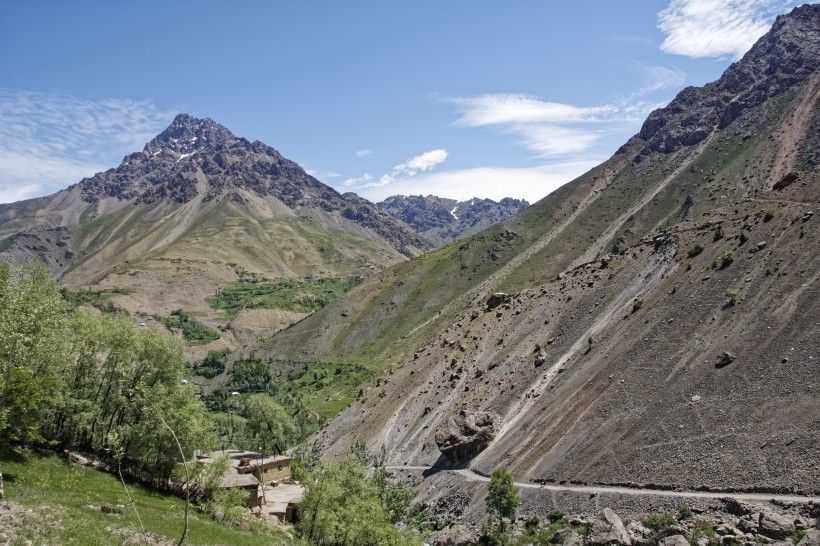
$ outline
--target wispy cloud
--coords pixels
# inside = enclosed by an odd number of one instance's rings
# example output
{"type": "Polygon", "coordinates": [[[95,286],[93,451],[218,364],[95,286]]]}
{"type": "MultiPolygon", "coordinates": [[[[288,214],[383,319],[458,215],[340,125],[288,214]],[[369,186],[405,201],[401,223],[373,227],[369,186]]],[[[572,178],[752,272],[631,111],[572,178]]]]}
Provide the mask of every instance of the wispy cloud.
{"type": "Polygon", "coordinates": [[[343,183],[344,186],[352,189],[359,190],[382,187],[390,185],[397,181],[400,177],[405,178],[413,177],[420,172],[430,171],[445,161],[448,156],[448,152],[444,149],[435,149],[411,158],[393,167],[392,171],[381,176],[377,179],[368,173],[358,177],[346,179],[343,183]]]}
{"type": "Polygon", "coordinates": [[[339,173],[334,171],[330,171],[318,169],[313,169],[304,167],[306,173],[320,180],[333,178],[337,178],[343,176],[339,173]]]}
{"type": "Polygon", "coordinates": [[[369,156],[373,154],[373,151],[369,149],[359,149],[361,150],[356,150],[355,153],[358,157],[365,157],[369,156]]]}
{"type": "Polygon", "coordinates": [[[643,79],[642,86],[635,94],[636,97],[670,89],[679,89],[686,82],[686,73],[675,67],[670,67],[638,63],[634,63],[634,67],[641,74],[643,79]]]}
{"type": "Polygon", "coordinates": [[[118,164],[124,155],[139,150],[172,120],[176,112],[162,110],[149,101],[108,98],[93,100],[67,95],[35,92],[12,89],[0,89],[0,202],[8,202],[51,193],[93,174],[118,164]]]}
{"type": "Polygon", "coordinates": [[[362,196],[374,201],[380,201],[398,193],[409,195],[427,195],[431,194],[460,200],[477,197],[499,200],[505,197],[525,198],[532,203],[600,163],[603,157],[594,157],[585,160],[562,162],[527,168],[483,167],[420,174],[413,178],[401,180],[400,192],[394,185],[380,185],[376,184],[363,188],[360,192],[362,196]]]}
{"type": "Polygon", "coordinates": [[[770,27],[774,17],[799,2],[777,0],[672,0],[668,7],[658,13],[658,27],[666,36],[661,46],[662,50],[669,53],[693,57],[716,57],[731,56],[736,59],[740,58],[770,27]]]}
{"type": "MultiPolygon", "coordinates": [[[[611,130],[630,124],[637,124],[657,105],[635,98],[623,102],[589,106],[581,106],[547,101],[528,95],[507,93],[503,94],[488,94],[470,97],[444,99],[455,106],[460,114],[454,124],[464,127],[496,126],[502,133],[515,135],[521,145],[533,152],[539,157],[553,159],[558,158],[578,160],[580,156],[590,151],[611,130]]],[[[658,80],[662,74],[658,71],[653,77],[658,80]]],[[[658,83],[653,80],[651,86],[658,88],[658,83]]]]}

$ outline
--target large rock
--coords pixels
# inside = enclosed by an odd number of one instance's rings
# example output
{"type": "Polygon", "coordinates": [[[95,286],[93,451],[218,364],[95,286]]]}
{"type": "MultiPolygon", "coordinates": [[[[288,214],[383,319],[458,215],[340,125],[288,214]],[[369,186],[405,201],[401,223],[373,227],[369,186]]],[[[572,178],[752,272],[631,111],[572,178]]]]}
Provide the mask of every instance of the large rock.
{"type": "Polygon", "coordinates": [[[576,546],[582,543],[581,537],[571,528],[564,528],[556,531],[551,540],[552,544],[558,544],[562,546],[576,546]]]}
{"type": "Polygon", "coordinates": [[[678,534],[661,539],[658,543],[658,546],[689,546],[689,542],[685,536],[678,534]]]}
{"type": "Polygon", "coordinates": [[[496,435],[497,431],[497,424],[500,419],[498,415],[490,412],[475,412],[467,410],[461,410],[458,414],[450,418],[437,430],[435,438],[439,450],[452,462],[460,462],[468,459],[485,449],[496,435]]]}
{"type": "Polygon", "coordinates": [[[586,544],[593,546],[603,546],[615,544],[621,544],[631,546],[632,542],[626,530],[620,517],[611,509],[605,508],[602,514],[602,518],[593,522],[592,528],[587,540],[586,544]]]}
{"type": "Polygon", "coordinates": [[[794,519],[771,511],[763,511],[760,516],[758,533],[773,539],[785,539],[790,535],[796,531],[794,519]]]}
{"type": "Polygon", "coordinates": [[[475,534],[466,525],[456,524],[448,527],[434,534],[432,538],[432,542],[433,546],[469,546],[477,544],[475,534]]]}

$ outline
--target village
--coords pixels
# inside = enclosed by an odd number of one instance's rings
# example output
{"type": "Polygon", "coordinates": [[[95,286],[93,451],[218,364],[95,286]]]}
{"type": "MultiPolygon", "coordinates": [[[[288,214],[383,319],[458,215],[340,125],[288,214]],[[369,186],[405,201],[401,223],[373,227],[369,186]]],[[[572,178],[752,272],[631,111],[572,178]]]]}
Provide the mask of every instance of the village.
{"type": "Polygon", "coordinates": [[[212,464],[222,456],[229,455],[230,466],[223,475],[218,487],[226,489],[237,488],[247,492],[245,504],[257,517],[275,517],[282,523],[295,524],[299,518],[298,507],[304,496],[304,487],[291,477],[291,458],[287,456],[267,456],[262,453],[237,450],[220,450],[197,458],[197,462],[207,465],[212,464]]]}

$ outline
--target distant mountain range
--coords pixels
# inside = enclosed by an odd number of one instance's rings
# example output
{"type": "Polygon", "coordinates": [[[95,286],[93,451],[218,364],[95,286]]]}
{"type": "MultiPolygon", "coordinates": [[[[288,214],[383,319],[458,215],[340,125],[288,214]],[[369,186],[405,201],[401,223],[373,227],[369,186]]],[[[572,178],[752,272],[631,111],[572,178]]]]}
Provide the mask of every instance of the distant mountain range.
{"type": "Polygon", "coordinates": [[[474,234],[491,225],[506,219],[522,211],[529,205],[528,201],[509,198],[505,198],[498,202],[488,199],[474,198],[460,201],[429,195],[425,197],[395,195],[377,204],[378,207],[409,225],[424,238],[437,246],[474,234]]]}

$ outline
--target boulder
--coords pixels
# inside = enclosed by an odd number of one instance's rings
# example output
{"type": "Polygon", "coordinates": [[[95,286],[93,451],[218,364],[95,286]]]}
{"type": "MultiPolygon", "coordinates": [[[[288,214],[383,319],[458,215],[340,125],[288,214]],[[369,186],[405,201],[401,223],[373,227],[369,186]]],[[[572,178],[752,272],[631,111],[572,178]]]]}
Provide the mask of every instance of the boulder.
{"type": "Polygon", "coordinates": [[[600,519],[593,522],[586,544],[593,546],[603,546],[615,544],[622,544],[627,546],[631,546],[632,542],[626,530],[620,517],[611,509],[605,508],[600,519]]]}
{"type": "Polygon", "coordinates": [[[552,544],[557,544],[563,546],[577,546],[582,544],[582,539],[572,528],[564,528],[555,532],[551,540],[552,544]]]}
{"type": "Polygon", "coordinates": [[[493,309],[504,303],[505,303],[511,300],[511,296],[508,294],[499,292],[491,295],[486,304],[486,309],[489,310],[493,309]]]}
{"type": "Polygon", "coordinates": [[[761,513],[759,523],[758,533],[772,539],[785,539],[797,530],[793,518],[786,516],[768,510],[761,513]]]}
{"type": "Polygon", "coordinates": [[[494,438],[497,431],[497,425],[501,419],[498,415],[490,412],[475,412],[467,410],[461,410],[458,414],[449,418],[436,432],[435,441],[441,453],[454,463],[464,461],[484,450],[494,438]]]}
{"type": "Polygon", "coordinates": [[[658,542],[658,546],[689,546],[689,542],[685,536],[678,534],[674,534],[676,535],[669,536],[662,539],[658,542]]]}
{"type": "Polygon", "coordinates": [[[435,533],[432,538],[432,542],[433,546],[469,546],[477,544],[477,539],[474,533],[467,526],[459,524],[455,524],[435,533]]]}
{"type": "Polygon", "coordinates": [[[721,368],[726,366],[732,363],[736,358],[734,355],[728,352],[724,352],[714,366],[717,368],[721,368]]]}

